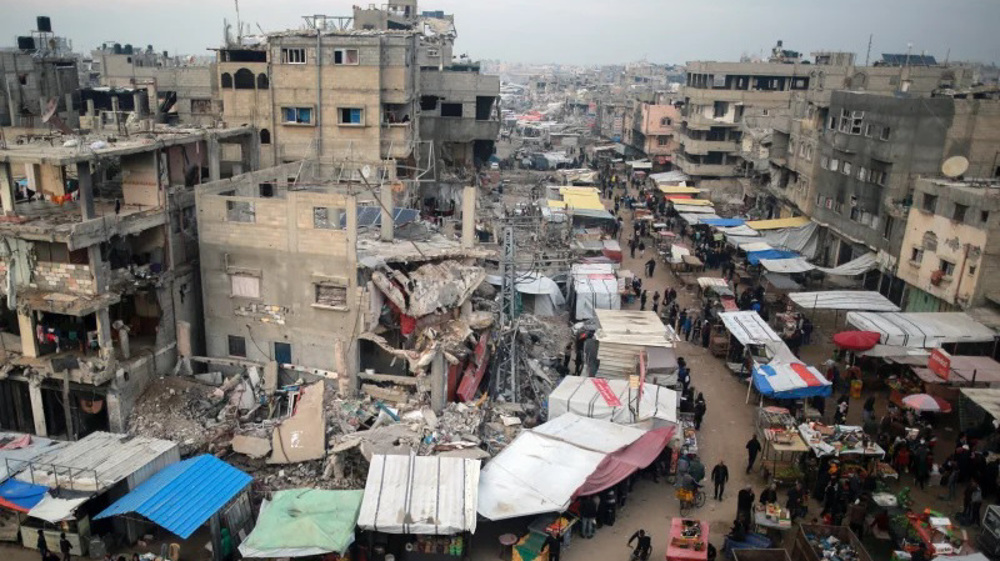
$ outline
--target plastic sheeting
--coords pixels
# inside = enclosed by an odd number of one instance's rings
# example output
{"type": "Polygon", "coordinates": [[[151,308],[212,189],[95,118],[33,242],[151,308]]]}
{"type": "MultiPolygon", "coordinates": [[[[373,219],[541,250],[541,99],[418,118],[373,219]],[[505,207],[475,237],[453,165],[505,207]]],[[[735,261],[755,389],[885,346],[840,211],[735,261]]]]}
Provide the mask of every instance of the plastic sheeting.
{"type": "Polygon", "coordinates": [[[812,221],[807,217],[801,216],[796,217],[755,221],[746,222],[748,226],[756,230],[770,230],[788,228],[798,228],[808,224],[812,221]]]}
{"type": "Polygon", "coordinates": [[[741,311],[739,312],[725,312],[719,315],[728,331],[743,345],[770,345],[774,343],[783,343],[780,337],[760,316],[756,311],[741,311]]]}
{"type": "Polygon", "coordinates": [[[733,227],[740,226],[745,224],[745,220],[737,218],[721,218],[717,219],[713,219],[703,220],[702,223],[715,227],[733,227]]]}
{"type": "Polygon", "coordinates": [[[679,204],[679,201],[674,201],[674,209],[680,214],[700,214],[716,216],[714,207],[710,205],[679,204]]]}
{"type": "Polygon", "coordinates": [[[47,487],[24,482],[14,479],[9,479],[0,484],[0,505],[21,512],[28,512],[40,502],[47,495],[48,489],[47,487]]]}
{"type": "Polygon", "coordinates": [[[90,497],[81,497],[69,499],[52,497],[51,495],[45,495],[39,503],[28,512],[28,516],[36,518],[55,524],[73,518],[75,510],[88,500],[90,497]]]}
{"type": "Polygon", "coordinates": [[[978,342],[992,342],[996,337],[996,333],[964,313],[958,312],[937,313],[867,312],[848,312],[846,319],[848,324],[861,330],[878,332],[882,335],[880,344],[907,347],[935,348],[947,343],[978,342]]]}
{"type": "Polygon", "coordinates": [[[815,266],[802,257],[775,260],[762,258],[761,263],[768,271],[785,274],[808,272],[815,269],[830,275],[843,276],[855,276],[869,271],[877,266],[876,256],[873,252],[833,268],[827,268],[815,266]]]}
{"type": "Polygon", "coordinates": [[[760,237],[760,233],[744,224],[740,226],[726,227],[722,227],[716,228],[728,238],[729,240],[730,236],[753,237],[760,237]]]}
{"type": "Polygon", "coordinates": [[[882,294],[872,291],[823,291],[821,292],[807,292],[789,293],[788,297],[796,304],[805,309],[839,310],[887,311],[891,312],[900,311],[898,307],[882,294]]]}
{"type": "Polygon", "coordinates": [[[500,520],[552,512],[562,512],[568,507],[576,492],[597,469],[606,456],[639,440],[645,433],[638,429],[566,413],[533,429],[522,432],[482,469],[479,488],[478,512],[487,519],[500,520]]]}
{"type": "Polygon", "coordinates": [[[786,228],[775,230],[769,230],[761,232],[766,241],[775,247],[794,251],[810,259],[815,257],[818,248],[819,234],[818,223],[810,222],[803,226],[795,228],[786,228]]]}
{"type": "Polygon", "coordinates": [[[832,389],[831,383],[814,368],[799,362],[788,363],[779,361],[773,361],[765,365],[755,365],[753,373],[753,379],[756,389],[763,395],[778,399],[795,399],[819,396],[830,396],[832,389]]]}
{"type": "MultiPolygon", "coordinates": [[[[537,273],[529,272],[524,274],[519,273],[515,284],[517,292],[534,296],[534,303],[533,314],[543,316],[551,316],[559,314],[565,309],[566,301],[558,285],[551,279],[537,273]]],[[[489,275],[485,278],[491,285],[502,286],[502,280],[499,275],[489,275]]]]}
{"type": "Polygon", "coordinates": [[[770,250],[756,251],[752,251],[747,254],[747,261],[751,264],[755,265],[759,264],[762,259],[780,260],[793,258],[798,256],[795,252],[783,250],[769,249],[770,250]]]}
{"type": "Polygon", "coordinates": [[[587,378],[568,375],[548,397],[548,419],[554,419],[567,413],[627,425],[644,424],[656,420],[676,423],[678,394],[673,390],[652,384],[644,384],[641,398],[637,406],[633,403],[638,397],[638,390],[630,388],[628,380],[587,378]],[[606,384],[617,401],[618,405],[609,404],[601,392],[598,384],[606,384]]]}
{"type": "Polygon", "coordinates": [[[265,558],[270,559],[290,557],[318,556],[333,552],[342,554],[354,542],[354,532],[364,493],[360,490],[291,489],[276,492],[272,501],[266,501],[262,504],[256,525],[239,547],[240,552],[244,558],[265,558]]]}
{"type": "Polygon", "coordinates": [[[816,267],[822,272],[833,275],[846,276],[854,276],[865,273],[873,269],[877,266],[877,255],[874,253],[869,253],[836,267],[832,268],[828,268],[816,267]]]}
{"type": "Polygon", "coordinates": [[[720,217],[713,213],[715,212],[698,214],[698,210],[691,212],[679,212],[680,218],[686,221],[690,225],[700,224],[702,220],[718,219],[720,217]]]}
{"type": "Polygon", "coordinates": [[[774,273],[787,274],[802,273],[814,270],[816,267],[801,257],[795,257],[784,259],[761,259],[760,264],[768,271],[774,273]]]}
{"type": "Polygon", "coordinates": [[[648,432],[635,442],[624,449],[605,457],[595,470],[575,492],[573,496],[586,496],[601,492],[617,484],[637,471],[648,467],[663,451],[672,438],[675,431],[675,426],[658,428],[648,432]]]}
{"type": "Polygon", "coordinates": [[[375,455],[371,461],[358,521],[359,528],[392,534],[451,535],[466,531],[475,533],[477,496],[480,476],[480,461],[454,457],[430,456],[397,456],[375,455]]]}

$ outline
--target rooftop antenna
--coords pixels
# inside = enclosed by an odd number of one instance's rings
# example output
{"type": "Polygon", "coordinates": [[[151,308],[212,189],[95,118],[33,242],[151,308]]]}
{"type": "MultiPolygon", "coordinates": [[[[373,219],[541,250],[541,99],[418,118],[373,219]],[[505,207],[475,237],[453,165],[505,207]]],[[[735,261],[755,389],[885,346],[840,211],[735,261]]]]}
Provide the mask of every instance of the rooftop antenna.
{"type": "Polygon", "coordinates": [[[242,26],[239,8],[239,0],[234,0],[236,12],[237,22],[237,39],[238,45],[242,45],[242,26]]]}
{"type": "Polygon", "coordinates": [[[866,55],[865,63],[865,67],[869,66],[870,58],[871,51],[873,38],[873,34],[870,34],[868,44],[866,55]]]}

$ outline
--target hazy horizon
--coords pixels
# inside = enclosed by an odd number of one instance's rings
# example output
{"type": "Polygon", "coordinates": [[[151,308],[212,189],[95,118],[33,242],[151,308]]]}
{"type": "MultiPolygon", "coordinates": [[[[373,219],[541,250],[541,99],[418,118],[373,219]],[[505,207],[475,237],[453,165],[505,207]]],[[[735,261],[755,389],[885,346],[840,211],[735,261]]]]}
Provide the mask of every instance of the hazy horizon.
{"type": "MultiPolygon", "coordinates": [[[[550,0],[543,2],[512,0],[488,4],[481,1],[438,0],[420,3],[419,10],[441,10],[455,16],[459,35],[455,52],[477,59],[491,59],[517,63],[587,65],[620,64],[644,59],[658,63],[682,64],[691,60],[737,60],[741,55],[764,56],[779,38],[787,48],[807,54],[821,50],[852,51],[863,64],[872,33],[871,60],[878,60],[882,53],[905,53],[910,42],[915,55],[924,52],[943,60],[989,63],[1000,61],[1000,43],[994,36],[1000,17],[1000,0],[900,0],[820,2],[816,0],[759,0],[752,5],[740,0],[714,0],[710,3],[669,0],[550,0]]],[[[236,23],[235,2],[228,0],[176,0],[169,4],[152,4],[135,0],[108,0],[99,4],[77,0],[41,0],[13,3],[8,0],[0,23],[0,46],[13,46],[16,38],[34,28],[36,15],[50,16],[55,34],[71,39],[75,51],[88,53],[106,40],[185,55],[204,55],[222,43],[223,19],[236,23]]],[[[279,4],[262,0],[239,0],[241,19],[256,33],[301,27],[303,14],[350,15],[354,1],[287,0],[279,4]]]]}

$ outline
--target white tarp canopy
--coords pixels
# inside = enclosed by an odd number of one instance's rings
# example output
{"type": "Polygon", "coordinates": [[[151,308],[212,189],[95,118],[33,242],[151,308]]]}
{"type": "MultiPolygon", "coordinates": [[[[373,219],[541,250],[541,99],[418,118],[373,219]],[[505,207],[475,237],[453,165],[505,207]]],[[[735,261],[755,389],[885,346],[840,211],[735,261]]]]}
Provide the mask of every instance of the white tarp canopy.
{"type": "Polygon", "coordinates": [[[907,347],[935,348],[947,343],[978,342],[991,342],[997,337],[994,331],[974,320],[965,313],[957,312],[927,313],[880,312],[848,312],[846,319],[848,324],[860,330],[877,332],[881,334],[880,344],[907,347]]]}
{"type": "Polygon", "coordinates": [[[752,228],[744,224],[744,225],[729,227],[718,227],[717,230],[726,235],[727,239],[731,236],[754,237],[759,237],[760,233],[752,228]]]}
{"type": "Polygon", "coordinates": [[[678,170],[652,174],[648,176],[657,184],[675,184],[688,181],[690,177],[684,173],[678,170]]]}
{"type": "Polygon", "coordinates": [[[803,226],[795,228],[787,228],[765,231],[762,234],[766,241],[776,248],[794,251],[803,255],[808,258],[814,258],[818,245],[818,224],[813,221],[803,226]]]}
{"type": "Polygon", "coordinates": [[[770,272],[786,274],[807,272],[815,269],[830,275],[841,276],[854,276],[865,273],[876,267],[876,255],[872,252],[833,268],[818,267],[810,263],[803,257],[797,257],[786,259],[761,259],[761,264],[770,272]]]}
{"type": "Polygon", "coordinates": [[[548,419],[554,419],[566,413],[627,425],[647,424],[655,420],[677,423],[677,392],[654,384],[644,383],[641,399],[634,413],[632,409],[635,400],[639,397],[638,390],[630,387],[629,381],[621,379],[603,379],[573,376],[567,376],[548,397],[548,419]],[[602,393],[599,385],[606,385],[617,399],[617,406],[614,401],[609,404],[602,393]]]}
{"type": "Polygon", "coordinates": [[[74,511],[91,497],[83,497],[68,499],[54,497],[46,493],[41,501],[28,512],[28,516],[46,521],[54,524],[74,518],[74,511]]]}
{"type": "MultiPolygon", "coordinates": [[[[534,296],[532,314],[543,316],[552,316],[560,313],[564,310],[566,303],[565,299],[559,287],[554,281],[547,277],[534,272],[518,273],[515,285],[518,292],[522,294],[534,296]]],[[[487,275],[486,279],[491,285],[502,286],[502,280],[499,275],[487,275]]]]}
{"type": "Polygon", "coordinates": [[[449,535],[467,531],[475,533],[477,517],[476,510],[480,476],[480,460],[453,457],[400,455],[374,455],[371,461],[358,523],[359,528],[391,534],[449,535]]]}
{"type": "MultiPolygon", "coordinates": [[[[713,206],[707,205],[691,205],[679,204],[679,201],[674,201],[674,209],[680,214],[693,214],[706,215],[710,214],[715,216],[715,210],[713,206]]],[[[699,218],[708,218],[703,216],[699,218]]]]}
{"type": "Polygon", "coordinates": [[[828,274],[842,276],[854,276],[862,274],[874,269],[877,265],[877,257],[875,253],[868,253],[864,255],[834,268],[828,268],[816,267],[821,271],[828,274]]]}
{"type": "Polygon", "coordinates": [[[740,311],[738,312],[725,312],[719,315],[727,329],[742,345],[764,345],[771,346],[775,343],[783,344],[782,338],[754,311],[740,311]]]}
{"type": "Polygon", "coordinates": [[[709,209],[709,214],[697,214],[702,210],[693,210],[690,212],[679,212],[679,216],[689,224],[691,225],[700,224],[702,219],[708,220],[711,219],[716,219],[721,218],[709,207],[689,207],[691,206],[685,208],[700,209],[709,209]]]}
{"type": "MultiPolygon", "coordinates": [[[[740,243],[738,247],[742,250],[746,252],[750,252],[765,251],[769,250],[776,249],[766,242],[760,241],[755,241],[749,242],[740,243]]],[[[761,262],[766,261],[762,259],[761,262]]]]}
{"type": "Polygon", "coordinates": [[[630,167],[635,170],[645,170],[652,169],[652,162],[648,160],[635,160],[626,162],[626,165],[630,167]]]}
{"type": "Polygon", "coordinates": [[[792,292],[787,295],[794,303],[805,309],[840,310],[880,311],[898,312],[899,308],[886,297],[876,291],[823,291],[821,292],[792,292]]]}
{"type": "Polygon", "coordinates": [[[716,287],[729,288],[728,280],[727,282],[726,279],[715,277],[699,277],[697,280],[698,285],[703,289],[711,287],[716,287]]]}
{"type": "Polygon", "coordinates": [[[809,263],[803,257],[793,257],[785,259],[761,259],[760,263],[766,270],[773,273],[788,274],[808,272],[816,268],[815,266],[809,263]]]}
{"type": "Polygon", "coordinates": [[[585,482],[607,455],[631,444],[643,436],[643,430],[566,413],[531,430],[522,431],[516,438],[483,468],[479,484],[478,512],[487,519],[498,520],[563,511],[569,506],[574,494],[585,482]]]}
{"type": "Polygon", "coordinates": [[[575,319],[579,321],[595,317],[597,309],[608,309],[617,310],[621,309],[621,299],[619,293],[618,279],[615,274],[614,266],[610,264],[588,264],[586,265],[574,265],[572,269],[573,285],[576,300],[575,305],[575,319]]]}

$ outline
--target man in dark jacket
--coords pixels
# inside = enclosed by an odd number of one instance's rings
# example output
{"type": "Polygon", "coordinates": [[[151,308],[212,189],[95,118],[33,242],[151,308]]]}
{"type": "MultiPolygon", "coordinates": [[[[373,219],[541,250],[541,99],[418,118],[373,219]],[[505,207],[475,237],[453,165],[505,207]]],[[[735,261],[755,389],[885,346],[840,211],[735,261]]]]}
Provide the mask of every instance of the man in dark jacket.
{"type": "Polygon", "coordinates": [[[581,531],[583,537],[589,539],[594,536],[596,525],[596,520],[598,513],[598,503],[595,495],[582,498],[581,511],[582,524],[581,531]]]}
{"type": "Polygon", "coordinates": [[[37,532],[37,539],[36,546],[38,550],[41,557],[42,561],[46,561],[49,553],[49,549],[44,535],[43,530],[39,529],[37,532]]]}
{"type": "Polygon", "coordinates": [[[722,459],[713,469],[711,473],[711,478],[714,485],[714,498],[720,502],[723,498],[725,486],[728,480],[729,476],[728,468],[722,459]]]}
{"type": "Polygon", "coordinates": [[[748,454],[748,463],[746,473],[749,474],[754,466],[757,456],[762,447],[755,433],[747,443],[746,447],[748,454]]]}
{"type": "Polygon", "coordinates": [[[749,524],[751,520],[751,513],[755,497],[755,496],[750,485],[748,485],[738,492],[737,520],[741,520],[745,524],[749,524]]]}
{"type": "Polygon", "coordinates": [[[60,539],[59,544],[62,555],[62,561],[70,561],[72,555],[70,554],[72,546],[67,538],[65,533],[60,533],[60,539]]]}
{"type": "Polygon", "coordinates": [[[555,531],[551,531],[548,535],[545,541],[545,545],[548,547],[549,557],[549,561],[560,561],[562,538],[555,531]]]}

